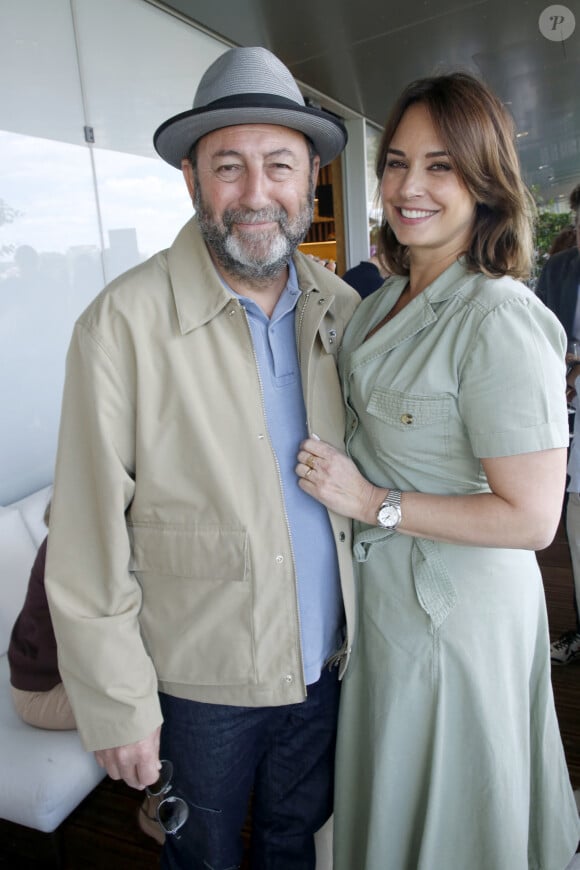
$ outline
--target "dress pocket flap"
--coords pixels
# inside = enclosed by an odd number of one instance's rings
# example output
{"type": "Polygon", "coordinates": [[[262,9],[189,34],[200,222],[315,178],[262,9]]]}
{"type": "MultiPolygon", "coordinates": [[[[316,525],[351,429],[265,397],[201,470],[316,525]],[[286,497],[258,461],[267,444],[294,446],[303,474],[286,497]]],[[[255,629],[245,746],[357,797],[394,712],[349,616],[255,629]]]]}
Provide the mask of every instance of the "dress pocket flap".
{"type": "Polygon", "coordinates": [[[445,421],[449,414],[449,397],[445,395],[430,396],[414,395],[394,390],[374,389],[370,397],[367,408],[368,413],[385,422],[403,429],[423,427],[445,421]]]}

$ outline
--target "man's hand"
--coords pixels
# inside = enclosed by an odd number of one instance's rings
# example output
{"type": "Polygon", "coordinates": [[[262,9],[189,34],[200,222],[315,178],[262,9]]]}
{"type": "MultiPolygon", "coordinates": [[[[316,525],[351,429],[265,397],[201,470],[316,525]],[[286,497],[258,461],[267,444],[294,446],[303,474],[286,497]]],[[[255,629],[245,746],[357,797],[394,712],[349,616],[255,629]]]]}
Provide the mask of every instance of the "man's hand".
{"type": "Polygon", "coordinates": [[[114,780],[122,779],[131,787],[141,790],[156,782],[160,766],[159,755],[160,725],[151,735],[137,742],[118,747],[95,751],[95,757],[99,765],[106,770],[107,774],[114,780]]]}

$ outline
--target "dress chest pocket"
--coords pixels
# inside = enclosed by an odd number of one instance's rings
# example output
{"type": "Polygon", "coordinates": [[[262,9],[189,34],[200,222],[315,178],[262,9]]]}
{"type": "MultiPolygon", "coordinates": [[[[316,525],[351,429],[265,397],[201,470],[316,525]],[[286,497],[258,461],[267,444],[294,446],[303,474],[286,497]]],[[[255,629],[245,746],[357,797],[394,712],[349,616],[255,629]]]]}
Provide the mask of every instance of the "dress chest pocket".
{"type": "Polygon", "coordinates": [[[448,442],[451,407],[451,399],[448,394],[428,395],[412,394],[399,391],[376,388],[371,393],[366,409],[367,415],[366,421],[378,452],[392,457],[402,455],[409,449],[419,449],[431,456],[435,453],[444,457],[448,457],[448,442]]]}

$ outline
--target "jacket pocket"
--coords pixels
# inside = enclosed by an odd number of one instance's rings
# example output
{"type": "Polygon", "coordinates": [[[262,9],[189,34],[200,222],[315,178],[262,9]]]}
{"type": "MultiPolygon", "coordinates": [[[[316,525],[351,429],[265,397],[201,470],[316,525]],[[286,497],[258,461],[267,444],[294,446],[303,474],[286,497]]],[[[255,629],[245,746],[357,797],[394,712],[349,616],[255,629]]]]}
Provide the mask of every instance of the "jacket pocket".
{"type": "Polygon", "coordinates": [[[140,621],[143,638],[161,681],[191,685],[228,685],[254,683],[256,679],[253,630],[252,593],[247,535],[246,530],[213,526],[188,526],[128,524],[132,548],[131,566],[141,586],[143,595],[140,621]]]}

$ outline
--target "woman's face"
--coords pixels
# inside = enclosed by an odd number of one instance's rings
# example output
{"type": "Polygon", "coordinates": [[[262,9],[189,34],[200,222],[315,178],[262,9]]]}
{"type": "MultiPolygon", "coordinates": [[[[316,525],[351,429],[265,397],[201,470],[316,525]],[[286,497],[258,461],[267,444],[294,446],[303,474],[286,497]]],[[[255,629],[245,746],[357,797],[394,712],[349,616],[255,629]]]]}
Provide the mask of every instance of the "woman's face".
{"type": "Polygon", "coordinates": [[[380,188],[384,214],[399,243],[409,246],[412,255],[422,250],[453,260],[468,248],[475,217],[475,201],[453,169],[449,158],[424,105],[418,103],[410,106],[403,115],[389,146],[380,188]]]}

